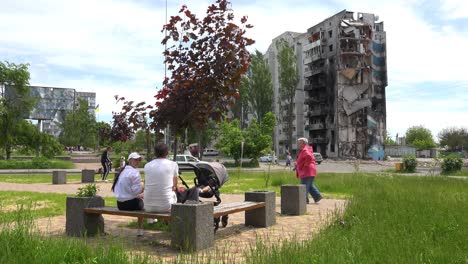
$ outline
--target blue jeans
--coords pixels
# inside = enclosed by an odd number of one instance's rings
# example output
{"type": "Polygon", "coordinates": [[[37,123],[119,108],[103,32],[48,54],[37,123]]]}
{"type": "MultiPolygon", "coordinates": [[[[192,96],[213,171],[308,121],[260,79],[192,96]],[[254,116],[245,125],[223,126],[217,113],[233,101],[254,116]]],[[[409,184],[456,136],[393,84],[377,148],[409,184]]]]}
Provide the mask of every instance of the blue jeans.
{"type": "Polygon", "coordinates": [[[306,202],[309,203],[309,199],[308,194],[310,193],[315,202],[316,202],[321,199],[321,195],[319,191],[313,183],[315,177],[308,177],[304,178],[301,178],[300,180],[301,184],[307,185],[306,186],[306,202]]]}

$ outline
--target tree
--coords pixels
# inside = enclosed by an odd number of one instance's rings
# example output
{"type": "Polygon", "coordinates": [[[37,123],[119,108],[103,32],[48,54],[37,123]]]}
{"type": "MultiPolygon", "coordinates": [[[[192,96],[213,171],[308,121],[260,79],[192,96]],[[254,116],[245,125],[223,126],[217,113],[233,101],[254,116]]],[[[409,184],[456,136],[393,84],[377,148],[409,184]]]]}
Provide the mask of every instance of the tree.
{"type": "Polygon", "coordinates": [[[18,130],[15,139],[15,146],[20,152],[28,154],[35,153],[36,157],[37,156],[41,155],[48,158],[52,158],[56,155],[62,154],[63,147],[53,136],[46,133],[40,132],[36,125],[33,124],[29,121],[23,120],[18,123],[18,130]]]}
{"type": "Polygon", "coordinates": [[[462,127],[458,128],[454,127],[444,128],[438,135],[440,146],[447,146],[449,151],[457,151],[468,150],[468,132],[467,128],[462,127]]]}
{"type": "Polygon", "coordinates": [[[79,98],[78,103],[78,109],[74,110],[68,112],[63,123],[60,125],[62,130],[59,136],[59,140],[63,145],[68,146],[75,146],[79,145],[92,148],[95,146],[96,134],[96,123],[94,115],[89,110],[89,106],[87,101],[83,99],[79,98]]]}
{"type": "Polygon", "coordinates": [[[284,39],[281,39],[276,42],[276,47],[278,51],[277,57],[278,61],[279,81],[279,101],[280,109],[279,113],[285,127],[287,140],[287,149],[291,150],[292,149],[294,121],[295,117],[294,111],[295,107],[294,100],[297,86],[299,82],[299,74],[297,66],[297,59],[292,46],[284,39]]]}
{"type": "Polygon", "coordinates": [[[248,99],[253,115],[255,116],[259,123],[261,123],[264,116],[267,112],[271,112],[273,107],[273,97],[272,78],[270,69],[267,62],[262,54],[257,49],[252,57],[251,65],[248,72],[247,76],[244,77],[243,82],[244,90],[248,99]]]}
{"type": "Polygon", "coordinates": [[[384,143],[386,145],[396,145],[396,142],[392,139],[391,135],[387,130],[386,135],[384,143]]]}
{"type": "Polygon", "coordinates": [[[0,62],[0,87],[1,91],[0,106],[0,139],[0,147],[5,148],[6,158],[10,160],[11,154],[11,150],[13,146],[18,129],[18,124],[22,121],[24,117],[27,117],[34,106],[36,102],[34,98],[30,97],[30,92],[29,83],[30,75],[28,70],[29,64],[17,64],[6,62],[0,62]]]}
{"type": "MultiPolygon", "coordinates": [[[[182,16],[172,16],[169,22],[163,29],[167,34],[161,43],[169,46],[164,52],[165,60],[172,77],[164,79],[163,88],[155,97],[160,101],[156,102],[157,109],[151,113],[155,128],[162,129],[169,125],[176,136],[182,134],[189,126],[201,131],[210,119],[216,122],[222,121],[229,107],[239,95],[238,89],[243,75],[248,69],[250,58],[247,46],[253,44],[253,40],[245,37],[246,30],[233,23],[234,16],[230,2],[225,0],[217,0],[215,4],[209,5],[205,18],[199,20],[184,4],[179,12],[182,16]]],[[[247,21],[247,17],[242,17],[240,22],[244,25],[247,21]]],[[[177,150],[177,139],[173,147],[177,150]]],[[[253,27],[247,23],[246,28],[253,27]]]]}
{"type": "Polygon", "coordinates": [[[249,158],[256,161],[260,156],[266,152],[271,151],[272,143],[272,135],[275,124],[275,116],[270,112],[265,114],[262,124],[259,124],[254,118],[251,122],[249,127],[245,130],[241,130],[239,126],[239,121],[236,119],[231,122],[225,122],[220,125],[220,136],[217,148],[221,149],[224,153],[234,158],[236,164],[238,165],[241,157],[241,142],[244,142],[244,150],[243,157],[249,158]]]}
{"type": "Polygon", "coordinates": [[[96,124],[98,137],[98,148],[99,150],[99,146],[110,146],[111,140],[111,127],[108,123],[101,121],[96,124]]]}
{"type": "Polygon", "coordinates": [[[414,126],[409,128],[406,132],[406,143],[411,146],[415,147],[417,150],[430,149],[435,147],[436,146],[431,132],[429,129],[425,128],[422,126],[414,126]]]}

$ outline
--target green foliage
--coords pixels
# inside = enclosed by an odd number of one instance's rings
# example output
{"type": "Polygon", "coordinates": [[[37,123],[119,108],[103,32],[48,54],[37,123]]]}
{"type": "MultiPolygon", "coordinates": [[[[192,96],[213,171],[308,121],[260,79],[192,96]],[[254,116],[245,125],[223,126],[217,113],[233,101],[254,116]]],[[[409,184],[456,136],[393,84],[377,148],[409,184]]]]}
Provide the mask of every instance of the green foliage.
{"type": "Polygon", "coordinates": [[[41,154],[45,157],[49,158],[49,159],[53,158],[53,157],[61,154],[63,149],[64,149],[63,145],[58,142],[54,136],[45,133],[41,133],[40,137],[41,147],[40,145],[41,154]]]}
{"type": "Polygon", "coordinates": [[[278,62],[279,96],[280,111],[279,111],[282,122],[284,124],[287,141],[286,142],[287,149],[292,149],[293,138],[293,132],[295,116],[295,105],[294,100],[298,83],[299,83],[299,71],[297,65],[297,60],[293,46],[285,39],[280,39],[275,44],[278,51],[277,58],[278,62]]]}
{"type": "Polygon", "coordinates": [[[109,123],[108,123],[101,121],[102,122],[98,122],[96,125],[98,132],[98,146],[109,146],[111,143],[111,131],[112,129],[109,123]]]}
{"type": "Polygon", "coordinates": [[[467,129],[463,127],[459,128],[454,127],[450,127],[442,130],[438,135],[440,146],[447,147],[449,151],[459,151],[464,150],[462,149],[468,150],[468,129],[467,129]]]}
{"type": "Polygon", "coordinates": [[[396,142],[392,139],[391,135],[387,130],[386,135],[384,143],[386,145],[396,145],[396,142]]]}
{"type": "Polygon", "coordinates": [[[410,154],[403,156],[403,167],[405,172],[411,172],[409,173],[415,172],[417,164],[417,160],[415,155],[411,154],[410,154]]]}
{"type": "Polygon", "coordinates": [[[88,184],[83,187],[79,188],[78,187],[78,191],[76,195],[79,197],[92,197],[96,196],[97,192],[99,189],[99,187],[94,184],[88,184]]]}
{"type": "Polygon", "coordinates": [[[19,131],[19,123],[23,122],[23,117],[28,117],[36,102],[34,98],[30,97],[30,93],[29,82],[30,76],[28,68],[28,64],[17,64],[6,62],[0,62],[0,86],[1,92],[4,96],[0,100],[0,148],[4,149],[6,154],[6,158],[10,159],[12,147],[13,148],[17,140],[17,135],[19,131]],[[6,92],[8,86],[8,93],[6,92]]]}
{"type": "Polygon", "coordinates": [[[244,142],[243,154],[243,158],[249,158],[253,160],[256,159],[266,152],[270,151],[272,146],[272,135],[275,122],[275,116],[270,112],[263,117],[263,123],[259,125],[255,119],[252,120],[249,127],[245,130],[241,130],[239,127],[239,121],[236,119],[231,122],[225,122],[220,125],[221,128],[219,141],[216,147],[221,150],[227,155],[234,158],[236,165],[239,165],[239,161],[241,156],[241,142],[244,142]]]}
{"type": "Polygon", "coordinates": [[[73,163],[69,161],[57,160],[49,160],[44,157],[38,157],[31,160],[0,160],[0,169],[70,169],[74,168],[73,163]],[[47,165],[47,167],[43,166],[47,165]]]}
{"type": "Polygon", "coordinates": [[[262,120],[265,114],[272,111],[273,103],[273,91],[272,78],[269,66],[265,58],[262,53],[256,50],[254,55],[252,57],[251,64],[247,76],[244,77],[242,81],[242,86],[251,108],[252,112],[260,124],[262,120]]]}
{"type": "Polygon", "coordinates": [[[138,254],[127,253],[122,245],[116,242],[105,243],[103,244],[90,245],[88,240],[78,239],[70,239],[66,237],[50,236],[45,236],[39,233],[33,221],[36,208],[26,206],[21,208],[12,215],[13,224],[3,221],[5,217],[10,215],[0,214],[0,221],[6,224],[0,225],[0,248],[4,249],[0,254],[1,263],[27,263],[31,264],[54,263],[101,263],[105,264],[154,263],[149,257],[138,254]]]}
{"type": "Polygon", "coordinates": [[[441,167],[442,169],[442,173],[446,174],[449,173],[461,171],[461,170],[463,166],[463,161],[459,156],[452,154],[445,157],[444,156],[441,167]]]}
{"type": "Polygon", "coordinates": [[[88,102],[86,100],[79,98],[79,108],[75,111],[70,111],[66,114],[64,122],[60,125],[62,130],[59,136],[59,140],[63,145],[68,146],[75,146],[79,145],[90,148],[94,148],[96,140],[96,121],[93,113],[90,113],[89,108],[88,102]]]}
{"type": "Polygon", "coordinates": [[[45,169],[49,168],[51,163],[50,162],[46,157],[36,157],[32,159],[32,164],[34,168],[41,169],[45,169]]]}
{"type": "Polygon", "coordinates": [[[412,146],[418,149],[416,150],[430,149],[435,147],[436,146],[431,132],[429,129],[425,128],[422,126],[414,126],[410,128],[409,128],[406,133],[406,143],[411,146],[412,146]]]}

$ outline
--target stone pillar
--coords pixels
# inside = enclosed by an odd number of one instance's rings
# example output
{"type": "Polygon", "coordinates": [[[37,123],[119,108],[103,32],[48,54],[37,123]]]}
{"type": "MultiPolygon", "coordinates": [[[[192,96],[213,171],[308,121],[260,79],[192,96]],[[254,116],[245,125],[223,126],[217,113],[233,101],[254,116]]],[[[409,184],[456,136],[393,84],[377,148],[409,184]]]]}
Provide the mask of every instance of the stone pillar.
{"type": "Polygon", "coordinates": [[[83,235],[92,236],[98,234],[104,233],[104,220],[101,214],[88,214],[83,212],[84,208],[100,207],[104,207],[105,203],[103,198],[99,196],[95,196],[93,197],[67,197],[66,204],[66,234],[70,236],[85,236],[83,235]]]}
{"type": "Polygon", "coordinates": [[[245,212],[245,225],[257,227],[267,227],[276,224],[276,211],[275,209],[276,205],[276,201],[275,192],[271,191],[254,191],[252,192],[245,192],[245,201],[261,202],[265,202],[267,206],[258,209],[250,210],[245,212]]]}
{"type": "Polygon", "coordinates": [[[171,228],[172,232],[171,237],[171,245],[184,251],[196,251],[212,247],[214,244],[214,237],[213,214],[214,208],[213,203],[209,202],[202,203],[196,202],[187,202],[183,204],[173,204],[171,210],[171,228]]]}
{"type": "Polygon", "coordinates": [[[81,181],[83,183],[94,183],[95,179],[94,177],[95,173],[94,170],[88,170],[84,169],[86,170],[82,170],[81,181]]]}
{"type": "Polygon", "coordinates": [[[52,176],[53,176],[52,181],[53,184],[66,184],[66,180],[67,172],[65,171],[59,171],[55,170],[57,171],[53,171],[52,176]]]}
{"type": "Polygon", "coordinates": [[[305,214],[307,210],[306,201],[306,190],[305,185],[301,184],[295,185],[291,184],[281,185],[281,214],[290,215],[301,215],[305,214]]]}

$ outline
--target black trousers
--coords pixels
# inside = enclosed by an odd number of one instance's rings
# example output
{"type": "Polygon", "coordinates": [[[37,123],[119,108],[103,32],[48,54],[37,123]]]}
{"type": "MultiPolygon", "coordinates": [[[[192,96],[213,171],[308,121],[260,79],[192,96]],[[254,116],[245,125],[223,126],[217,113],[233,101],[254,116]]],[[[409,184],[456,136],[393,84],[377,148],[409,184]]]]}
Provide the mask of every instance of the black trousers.
{"type": "Polygon", "coordinates": [[[110,171],[110,163],[106,162],[102,163],[101,163],[103,167],[103,169],[102,180],[106,180],[108,175],[110,171]]]}
{"type": "Polygon", "coordinates": [[[144,206],[143,200],[138,198],[134,198],[134,199],[122,202],[117,201],[117,206],[119,210],[125,210],[129,211],[142,210],[144,206]]]}

